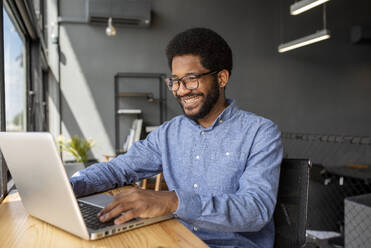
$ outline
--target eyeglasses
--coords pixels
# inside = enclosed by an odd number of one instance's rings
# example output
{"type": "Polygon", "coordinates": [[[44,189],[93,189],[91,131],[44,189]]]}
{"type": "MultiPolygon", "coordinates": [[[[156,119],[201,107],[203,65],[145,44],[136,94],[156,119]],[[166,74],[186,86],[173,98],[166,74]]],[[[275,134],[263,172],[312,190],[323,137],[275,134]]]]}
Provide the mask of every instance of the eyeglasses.
{"type": "Polygon", "coordinates": [[[185,88],[190,90],[197,89],[199,86],[199,78],[200,78],[207,75],[211,75],[216,73],[219,71],[210,71],[212,72],[208,72],[200,74],[191,74],[181,77],[183,78],[179,78],[169,77],[165,78],[165,81],[170,91],[177,91],[179,88],[180,87],[180,83],[182,83],[185,88]]]}

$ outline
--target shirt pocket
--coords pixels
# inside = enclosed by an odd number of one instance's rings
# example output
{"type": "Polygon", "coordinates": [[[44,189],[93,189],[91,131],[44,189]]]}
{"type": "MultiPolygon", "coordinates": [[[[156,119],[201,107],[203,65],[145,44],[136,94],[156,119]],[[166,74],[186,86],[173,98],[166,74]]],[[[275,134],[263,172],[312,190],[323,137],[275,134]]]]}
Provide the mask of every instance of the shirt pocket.
{"type": "Polygon", "coordinates": [[[239,180],[245,168],[245,162],[241,154],[225,151],[226,152],[216,152],[208,154],[207,165],[207,172],[206,177],[207,185],[209,190],[218,194],[223,193],[232,193],[237,191],[239,186],[239,180]]]}

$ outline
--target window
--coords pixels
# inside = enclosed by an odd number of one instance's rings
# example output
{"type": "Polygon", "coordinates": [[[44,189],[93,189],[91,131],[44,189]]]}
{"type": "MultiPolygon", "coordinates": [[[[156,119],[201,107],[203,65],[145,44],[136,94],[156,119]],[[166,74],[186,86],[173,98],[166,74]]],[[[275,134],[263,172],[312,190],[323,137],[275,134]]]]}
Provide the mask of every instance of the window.
{"type": "Polygon", "coordinates": [[[7,10],[3,7],[3,13],[4,57],[4,70],[5,92],[5,111],[6,131],[26,131],[26,116],[27,111],[26,92],[26,51],[24,38],[10,18],[7,10]]]}
{"type": "MultiPolygon", "coordinates": [[[[1,35],[3,46],[3,51],[1,51],[4,60],[0,63],[4,70],[3,80],[1,88],[1,106],[5,106],[0,110],[2,131],[9,131],[18,132],[27,130],[27,105],[26,66],[26,42],[23,34],[13,20],[15,20],[8,10],[1,2],[0,6],[2,12],[2,16],[0,24],[2,28],[2,35],[1,35]]],[[[4,160],[0,157],[0,174],[1,198],[3,198],[6,194],[14,185],[14,183],[9,172],[6,167],[4,160]]]]}
{"type": "MultiPolygon", "coordinates": [[[[47,113],[49,107],[45,103],[48,97],[47,86],[48,82],[47,71],[48,67],[47,62],[45,40],[42,36],[46,37],[45,26],[46,21],[45,16],[46,4],[47,0],[37,0],[33,1],[15,1],[15,4],[8,1],[0,1],[0,54],[3,55],[0,59],[0,75],[0,123],[1,131],[21,132],[22,131],[35,131],[48,130],[47,113]],[[33,13],[26,13],[21,10],[29,10],[33,13]],[[33,16],[37,16],[37,20],[33,21],[33,16]],[[20,15],[21,12],[26,15],[20,15]],[[31,26],[34,28],[26,28],[31,26]]],[[[0,201],[3,197],[13,185],[13,181],[5,163],[0,155],[0,201]]]]}

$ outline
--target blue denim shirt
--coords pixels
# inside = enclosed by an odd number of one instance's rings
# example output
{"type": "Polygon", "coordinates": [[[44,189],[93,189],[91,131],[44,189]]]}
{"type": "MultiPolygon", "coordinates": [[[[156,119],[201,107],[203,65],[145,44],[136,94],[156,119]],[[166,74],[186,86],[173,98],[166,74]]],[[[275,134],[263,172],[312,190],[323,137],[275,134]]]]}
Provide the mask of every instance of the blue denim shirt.
{"type": "Polygon", "coordinates": [[[273,247],[274,239],[274,224],[272,218],[275,206],[279,179],[280,165],[282,158],[282,146],[279,129],[273,122],[249,112],[238,109],[234,101],[228,100],[229,105],[218,117],[210,127],[204,128],[193,121],[184,116],[178,116],[165,123],[158,129],[150,133],[146,139],[134,143],[128,152],[113,159],[109,162],[95,164],[81,171],[79,176],[70,179],[76,194],[83,195],[116,187],[155,175],[162,171],[169,190],[176,192],[179,199],[179,206],[174,214],[183,224],[211,247],[260,247],[264,248],[273,247]]]}

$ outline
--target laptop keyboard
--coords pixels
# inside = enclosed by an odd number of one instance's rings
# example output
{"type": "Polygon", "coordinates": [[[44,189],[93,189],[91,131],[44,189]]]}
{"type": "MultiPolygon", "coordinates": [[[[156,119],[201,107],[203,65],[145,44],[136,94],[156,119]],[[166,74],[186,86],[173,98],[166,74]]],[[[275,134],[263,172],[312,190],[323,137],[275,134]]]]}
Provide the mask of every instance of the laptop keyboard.
{"type": "Polygon", "coordinates": [[[94,229],[95,230],[100,229],[105,227],[114,225],[114,224],[113,220],[112,220],[108,222],[103,222],[105,223],[100,222],[98,218],[97,219],[97,214],[103,209],[83,202],[78,201],[79,206],[85,222],[88,228],[94,229]]]}

